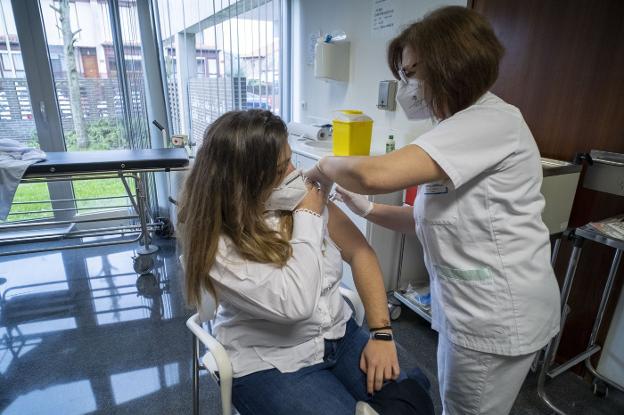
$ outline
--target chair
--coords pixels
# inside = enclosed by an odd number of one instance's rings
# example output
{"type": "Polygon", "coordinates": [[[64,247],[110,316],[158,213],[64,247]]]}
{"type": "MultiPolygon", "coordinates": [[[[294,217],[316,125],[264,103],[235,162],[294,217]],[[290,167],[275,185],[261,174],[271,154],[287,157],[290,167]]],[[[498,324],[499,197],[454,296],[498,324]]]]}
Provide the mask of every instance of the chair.
{"type": "MultiPolygon", "coordinates": [[[[202,309],[188,319],[186,325],[193,334],[193,415],[199,415],[199,371],[203,369],[208,371],[220,388],[223,415],[231,415],[233,408],[231,402],[232,384],[232,365],[223,346],[211,334],[211,322],[216,312],[217,305],[213,297],[207,292],[202,294],[202,309]],[[200,341],[208,351],[203,357],[200,356],[200,341]]],[[[340,287],[340,292],[353,309],[353,316],[358,325],[362,325],[364,317],[364,307],[357,293],[345,287],[340,287]]]]}

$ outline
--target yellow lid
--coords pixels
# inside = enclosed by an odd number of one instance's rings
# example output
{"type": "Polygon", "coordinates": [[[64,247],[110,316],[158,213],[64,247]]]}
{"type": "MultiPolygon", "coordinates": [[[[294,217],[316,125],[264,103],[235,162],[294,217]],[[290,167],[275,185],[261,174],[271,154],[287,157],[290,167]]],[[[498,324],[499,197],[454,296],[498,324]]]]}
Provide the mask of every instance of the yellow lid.
{"type": "Polygon", "coordinates": [[[334,117],[333,122],[345,122],[349,123],[358,122],[372,122],[372,118],[371,118],[365,114],[360,110],[354,110],[349,109],[345,110],[338,110],[334,112],[334,117]]]}

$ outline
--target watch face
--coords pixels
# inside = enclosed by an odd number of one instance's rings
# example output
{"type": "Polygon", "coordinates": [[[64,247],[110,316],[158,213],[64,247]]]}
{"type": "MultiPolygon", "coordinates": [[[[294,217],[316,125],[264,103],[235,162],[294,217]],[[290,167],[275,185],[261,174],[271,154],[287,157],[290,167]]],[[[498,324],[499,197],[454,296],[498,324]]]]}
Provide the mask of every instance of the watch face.
{"type": "Polygon", "coordinates": [[[389,333],[375,332],[372,337],[377,340],[391,341],[394,339],[393,338],[392,334],[389,333]]]}

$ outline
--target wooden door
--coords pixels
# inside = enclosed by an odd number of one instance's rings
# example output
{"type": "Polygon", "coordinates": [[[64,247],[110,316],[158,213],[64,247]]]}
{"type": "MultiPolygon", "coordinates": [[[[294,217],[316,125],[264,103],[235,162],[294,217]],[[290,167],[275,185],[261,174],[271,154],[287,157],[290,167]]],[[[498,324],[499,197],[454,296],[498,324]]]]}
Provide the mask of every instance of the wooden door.
{"type": "MultiPolygon", "coordinates": [[[[498,80],[492,91],[508,102],[519,107],[532,131],[543,156],[570,161],[577,152],[588,152],[593,149],[624,153],[624,0],[604,0],[597,2],[582,0],[469,0],[469,6],[486,16],[506,49],[498,80]]],[[[584,350],[587,344],[614,250],[591,243],[586,243],[580,261],[570,299],[571,310],[559,350],[560,358],[569,358],[584,350]]],[[[593,191],[578,187],[569,226],[576,226],[624,212],[624,198],[593,191]]],[[[603,341],[623,282],[624,266],[620,268],[599,340],[603,341]]],[[[558,258],[556,272],[561,283],[571,248],[569,243],[564,243],[558,258]]]]}
{"type": "Polygon", "coordinates": [[[84,78],[99,78],[99,73],[97,59],[97,55],[82,55],[82,62],[84,74],[84,78]]]}

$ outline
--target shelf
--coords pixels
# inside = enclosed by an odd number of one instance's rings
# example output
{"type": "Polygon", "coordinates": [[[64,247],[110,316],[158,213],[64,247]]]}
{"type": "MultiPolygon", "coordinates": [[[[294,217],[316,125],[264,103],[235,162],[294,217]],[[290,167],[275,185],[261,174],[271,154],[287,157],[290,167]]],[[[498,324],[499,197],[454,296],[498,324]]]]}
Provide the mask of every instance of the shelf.
{"type": "Polygon", "coordinates": [[[592,240],[593,241],[613,248],[617,250],[624,250],[624,240],[618,239],[600,232],[588,224],[588,225],[583,226],[575,229],[574,232],[576,235],[588,240],[592,240]]]}
{"type": "Polygon", "coordinates": [[[416,313],[421,317],[430,323],[432,320],[431,313],[430,309],[426,308],[405,296],[401,293],[397,291],[393,292],[395,298],[399,301],[404,305],[416,313]]]}

